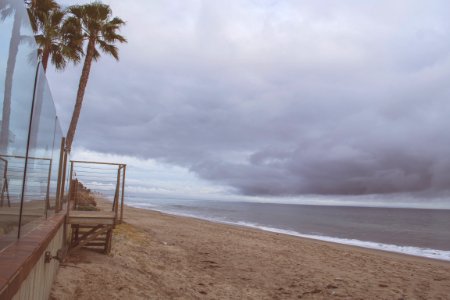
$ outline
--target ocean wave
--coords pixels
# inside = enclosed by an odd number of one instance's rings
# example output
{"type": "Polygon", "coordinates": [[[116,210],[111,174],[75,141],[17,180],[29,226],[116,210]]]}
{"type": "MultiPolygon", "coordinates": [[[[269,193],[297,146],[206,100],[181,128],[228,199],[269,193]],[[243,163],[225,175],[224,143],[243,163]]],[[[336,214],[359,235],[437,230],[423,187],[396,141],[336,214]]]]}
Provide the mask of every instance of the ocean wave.
{"type": "Polygon", "coordinates": [[[133,207],[138,208],[149,209],[153,209],[159,206],[152,204],[144,202],[133,202],[131,203],[127,203],[127,205],[133,207]]]}
{"type": "Polygon", "coordinates": [[[267,231],[306,238],[329,242],[366,248],[411,255],[415,256],[431,258],[441,260],[450,261],[450,251],[432,249],[409,246],[404,246],[367,241],[358,240],[316,235],[305,234],[290,230],[275,228],[252,223],[241,221],[237,222],[226,222],[228,223],[248,227],[255,228],[267,231]]]}

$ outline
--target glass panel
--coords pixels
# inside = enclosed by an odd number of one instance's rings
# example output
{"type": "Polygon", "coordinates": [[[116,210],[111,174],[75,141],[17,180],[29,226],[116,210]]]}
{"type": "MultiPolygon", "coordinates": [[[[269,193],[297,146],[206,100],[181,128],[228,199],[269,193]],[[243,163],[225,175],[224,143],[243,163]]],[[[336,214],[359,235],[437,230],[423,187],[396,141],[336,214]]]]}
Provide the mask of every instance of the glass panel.
{"type": "Polygon", "coordinates": [[[51,93],[42,67],[38,66],[37,55],[37,48],[23,1],[0,0],[0,102],[1,107],[0,128],[0,250],[7,244],[34,227],[33,221],[40,219],[54,212],[56,201],[60,148],[62,134],[51,93]]]}
{"type": "Polygon", "coordinates": [[[0,203],[0,240],[4,240],[0,245],[1,249],[4,245],[4,241],[17,236],[25,161],[26,149],[36,66],[36,49],[33,43],[33,38],[23,1],[10,1],[2,0],[2,6],[0,24],[0,103],[1,110],[0,147],[1,198],[0,203]]]}
{"type": "MultiPolygon", "coordinates": [[[[58,129],[56,113],[52,97],[42,68],[40,66],[36,88],[35,100],[33,108],[33,116],[30,137],[29,155],[27,168],[26,185],[22,221],[22,225],[35,219],[53,212],[55,204],[56,182],[57,171],[59,159],[53,162],[54,152],[59,156],[59,142],[55,141],[58,129]]],[[[31,226],[23,227],[24,231],[31,226]]]]}

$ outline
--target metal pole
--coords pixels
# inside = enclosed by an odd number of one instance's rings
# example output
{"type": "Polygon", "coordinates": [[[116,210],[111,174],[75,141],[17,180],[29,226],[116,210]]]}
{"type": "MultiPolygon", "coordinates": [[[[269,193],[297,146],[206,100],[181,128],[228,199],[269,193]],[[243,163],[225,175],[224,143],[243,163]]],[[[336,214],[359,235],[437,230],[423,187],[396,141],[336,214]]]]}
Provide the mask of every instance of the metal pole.
{"type": "Polygon", "coordinates": [[[124,197],[125,183],[126,169],[126,165],[123,165],[123,173],[122,184],[121,205],[120,222],[121,224],[123,220],[123,213],[124,197]]]}
{"type": "MultiPolygon", "coordinates": [[[[1,154],[2,157],[17,158],[21,158],[25,159],[27,157],[25,156],[9,155],[5,155],[1,154]]],[[[28,159],[39,160],[50,160],[50,158],[36,157],[29,156],[28,159]]]]}
{"type": "Polygon", "coordinates": [[[35,78],[34,82],[33,93],[31,108],[30,116],[29,121],[27,141],[25,159],[24,171],[23,178],[21,194],[20,208],[19,217],[18,232],[17,236],[19,240],[20,237],[22,220],[22,215],[23,211],[25,187],[27,174],[28,163],[28,159],[30,147],[31,133],[33,118],[33,114],[36,96],[37,82],[38,84],[39,68],[41,63],[42,62],[38,61],[35,74],[35,78]]]}

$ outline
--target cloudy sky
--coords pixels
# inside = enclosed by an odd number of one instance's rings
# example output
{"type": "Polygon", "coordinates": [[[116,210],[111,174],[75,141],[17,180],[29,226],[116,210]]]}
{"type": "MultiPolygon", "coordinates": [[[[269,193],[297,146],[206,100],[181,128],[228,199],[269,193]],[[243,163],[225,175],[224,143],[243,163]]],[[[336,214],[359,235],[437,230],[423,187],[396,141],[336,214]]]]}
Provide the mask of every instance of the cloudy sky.
{"type": "MultiPolygon", "coordinates": [[[[93,66],[74,148],[77,157],[124,160],[136,168],[130,168],[132,188],[157,193],[200,195],[294,196],[305,195],[353,195],[427,192],[446,193],[450,186],[450,7],[449,1],[375,0],[320,1],[246,0],[197,0],[131,1],[107,0],[116,15],[128,22],[122,33],[128,38],[128,44],[120,46],[121,58],[119,64],[106,56],[93,66]]],[[[80,71],[79,65],[62,73],[50,72],[49,78],[63,127],[68,128],[80,71]]],[[[77,1],[63,1],[71,5],[77,1]]]]}

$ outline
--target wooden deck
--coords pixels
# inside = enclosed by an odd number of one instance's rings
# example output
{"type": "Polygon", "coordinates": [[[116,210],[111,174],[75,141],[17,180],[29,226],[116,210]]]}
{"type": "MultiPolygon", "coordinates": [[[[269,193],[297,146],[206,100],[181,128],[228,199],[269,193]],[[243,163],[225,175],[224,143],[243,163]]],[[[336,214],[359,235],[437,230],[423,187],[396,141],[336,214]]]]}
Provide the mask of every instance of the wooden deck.
{"type": "Polygon", "coordinates": [[[89,248],[94,250],[101,251],[104,253],[109,253],[111,249],[112,231],[115,224],[115,213],[106,211],[80,211],[70,210],[68,217],[68,224],[70,224],[72,233],[71,234],[70,251],[74,250],[81,247],[89,248]]]}
{"type": "Polygon", "coordinates": [[[69,252],[81,247],[94,249],[105,253],[109,253],[111,249],[112,232],[116,224],[121,222],[123,215],[123,209],[126,165],[122,164],[99,162],[77,161],[72,160],[70,167],[69,191],[67,205],[67,226],[70,226],[70,238],[69,252]],[[110,191],[109,198],[103,198],[102,194],[103,190],[96,191],[95,186],[88,188],[88,184],[82,182],[90,183],[98,180],[99,176],[103,177],[104,182],[110,182],[113,188],[115,182],[115,189],[110,191]],[[82,175],[82,181],[77,174],[79,171],[82,175]],[[103,167],[107,165],[107,170],[103,167]]]}

